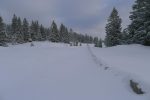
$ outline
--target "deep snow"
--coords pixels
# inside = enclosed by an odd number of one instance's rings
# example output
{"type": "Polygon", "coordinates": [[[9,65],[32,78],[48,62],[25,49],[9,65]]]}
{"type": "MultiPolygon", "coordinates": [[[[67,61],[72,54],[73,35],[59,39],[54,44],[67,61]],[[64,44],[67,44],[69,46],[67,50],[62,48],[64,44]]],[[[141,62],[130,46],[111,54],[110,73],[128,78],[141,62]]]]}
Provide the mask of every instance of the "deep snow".
{"type": "Polygon", "coordinates": [[[148,82],[150,85],[150,77],[149,79],[150,73],[150,47],[148,47],[140,45],[125,45],[121,46],[122,45],[114,47],[108,48],[104,48],[100,49],[96,48],[93,48],[92,51],[97,57],[100,60],[104,61],[110,67],[116,68],[123,71],[131,73],[131,74],[136,76],[140,78],[142,78],[142,80],[148,82]]]}
{"type": "Polygon", "coordinates": [[[15,46],[11,46],[6,48],[0,47],[0,99],[3,100],[149,100],[150,96],[149,93],[142,95],[137,95],[133,93],[129,86],[128,81],[130,77],[129,73],[139,75],[145,83],[149,82],[148,74],[149,70],[149,60],[150,56],[146,55],[146,53],[150,53],[150,48],[137,45],[133,45],[134,50],[132,51],[132,46],[120,46],[112,48],[106,48],[102,49],[91,46],[89,48],[85,45],[81,47],[71,47],[65,44],[58,44],[46,42],[42,43],[35,43],[34,42],[35,46],[31,48],[29,43],[15,46]],[[105,70],[98,65],[98,61],[103,64],[113,68],[118,68],[121,70],[120,73],[115,73],[110,70],[105,70]],[[130,68],[129,64],[134,65],[138,66],[130,68]],[[143,60],[141,62],[143,66],[140,66],[139,60],[143,60]],[[96,58],[93,58],[91,51],[95,56],[96,58]],[[131,63],[132,59],[134,61],[138,61],[137,63],[135,62],[131,63]],[[123,70],[124,72],[125,75],[121,75],[123,70]],[[136,52],[132,52],[135,50],[137,50],[136,52]],[[131,62],[127,64],[125,62],[131,62]],[[141,49],[138,51],[139,47],[141,49]],[[116,61],[119,59],[119,62],[116,61]],[[135,67],[137,71],[135,71],[135,67]],[[97,59],[97,64],[96,60],[97,59]]]}

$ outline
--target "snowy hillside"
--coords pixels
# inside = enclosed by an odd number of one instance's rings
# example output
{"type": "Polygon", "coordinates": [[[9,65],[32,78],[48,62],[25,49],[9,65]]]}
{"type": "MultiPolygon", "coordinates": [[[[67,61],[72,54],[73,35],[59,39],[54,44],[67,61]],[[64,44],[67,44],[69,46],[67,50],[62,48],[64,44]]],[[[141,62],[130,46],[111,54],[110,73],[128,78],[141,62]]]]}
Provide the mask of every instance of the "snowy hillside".
{"type": "Polygon", "coordinates": [[[148,77],[150,68],[149,69],[150,61],[149,63],[150,55],[150,48],[142,46],[137,45],[125,46],[120,46],[112,48],[94,48],[93,46],[89,46],[85,45],[77,47],[71,47],[65,44],[58,44],[46,42],[42,43],[33,43],[36,45],[31,48],[29,43],[15,46],[5,47],[7,48],[0,47],[0,99],[3,100],[150,100],[150,94],[148,90],[148,85],[146,85],[147,89],[145,89],[147,93],[143,95],[138,95],[133,92],[130,88],[128,83],[129,79],[135,76],[139,76],[140,81],[146,84],[150,81],[148,77]],[[103,67],[104,66],[112,67],[107,70],[104,70],[103,67]],[[102,63],[100,67],[98,63],[102,63]]]}
{"type": "Polygon", "coordinates": [[[148,47],[140,45],[126,45],[122,46],[118,46],[109,48],[98,49],[94,48],[92,49],[93,53],[97,56],[98,59],[103,61],[110,67],[112,67],[123,71],[128,72],[138,77],[143,79],[143,81],[145,81],[149,83],[150,85],[150,77],[149,79],[150,71],[150,47],[148,47]]]}

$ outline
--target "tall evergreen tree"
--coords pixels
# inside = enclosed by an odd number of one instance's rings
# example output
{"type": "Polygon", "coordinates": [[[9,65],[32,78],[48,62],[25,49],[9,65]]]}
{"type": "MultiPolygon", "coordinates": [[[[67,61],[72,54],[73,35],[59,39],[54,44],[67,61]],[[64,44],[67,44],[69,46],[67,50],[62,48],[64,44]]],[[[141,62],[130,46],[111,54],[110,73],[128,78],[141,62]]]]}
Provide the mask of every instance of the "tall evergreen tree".
{"type": "Polygon", "coordinates": [[[64,35],[63,38],[64,38],[63,42],[65,43],[69,43],[70,41],[70,37],[67,27],[65,27],[64,35]]]}
{"type": "Polygon", "coordinates": [[[121,21],[122,23],[120,16],[119,18],[118,12],[116,8],[113,8],[113,10],[111,14],[108,19],[108,22],[106,26],[106,35],[105,42],[106,46],[111,47],[111,46],[115,46],[121,44],[120,42],[121,42],[120,38],[121,40],[121,21]]]}
{"type": "Polygon", "coordinates": [[[10,24],[6,25],[6,28],[5,28],[7,40],[5,41],[11,43],[12,41],[12,28],[10,24]]]}
{"type": "Polygon", "coordinates": [[[46,40],[50,40],[51,33],[49,28],[47,28],[45,29],[46,33],[46,40]]]}
{"type": "Polygon", "coordinates": [[[100,45],[98,46],[102,48],[103,47],[102,43],[103,43],[101,38],[100,37],[99,42],[98,44],[100,45]]]}
{"type": "Polygon", "coordinates": [[[64,42],[65,28],[66,27],[62,24],[61,23],[59,31],[60,37],[61,42],[64,42]]]}
{"type": "Polygon", "coordinates": [[[26,18],[24,18],[22,27],[22,31],[24,38],[24,42],[29,42],[29,40],[31,37],[30,33],[29,32],[29,24],[26,18]]]}
{"type": "Polygon", "coordinates": [[[123,30],[121,40],[121,44],[131,44],[132,43],[131,36],[129,33],[129,32],[128,28],[127,28],[123,30]]]}
{"type": "Polygon", "coordinates": [[[43,41],[47,39],[46,29],[42,26],[44,25],[40,25],[40,33],[43,41]]]}
{"type": "Polygon", "coordinates": [[[33,41],[41,41],[42,39],[41,32],[40,34],[40,29],[38,21],[32,21],[30,28],[31,37],[33,41]]]}
{"type": "Polygon", "coordinates": [[[24,41],[24,36],[22,32],[22,22],[20,18],[21,17],[17,18],[17,35],[16,39],[17,43],[23,43],[24,41]]]}
{"type": "Polygon", "coordinates": [[[98,37],[94,37],[94,41],[93,39],[94,44],[98,43],[98,37]]]}
{"type": "Polygon", "coordinates": [[[69,29],[70,38],[70,42],[74,42],[75,40],[73,36],[73,32],[74,34],[73,29],[69,29]]]}
{"type": "Polygon", "coordinates": [[[38,21],[35,21],[35,29],[36,37],[36,41],[41,41],[42,40],[42,36],[40,32],[40,26],[38,21]]]}
{"type": "Polygon", "coordinates": [[[31,22],[30,31],[32,41],[35,41],[36,39],[35,24],[35,22],[33,21],[31,22]]]}
{"type": "Polygon", "coordinates": [[[6,40],[5,27],[5,25],[1,16],[0,17],[0,44],[3,44],[6,40]]]}
{"type": "Polygon", "coordinates": [[[12,41],[11,39],[12,43],[16,43],[17,41],[16,42],[17,36],[17,26],[18,28],[17,21],[17,17],[14,13],[14,15],[12,19],[11,29],[12,31],[11,37],[12,41]]]}
{"type": "Polygon", "coordinates": [[[95,47],[99,47],[102,48],[102,40],[100,39],[95,43],[95,47]]]}
{"type": "Polygon", "coordinates": [[[133,11],[131,13],[130,18],[132,22],[131,23],[128,28],[129,32],[130,35],[133,43],[137,43],[146,45],[150,45],[150,39],[149,41],[150,37],[149,38],[150,34],[150,1],[148,0],[136,0],[134,5],[133,6],[133,11]]]}
{"type": "Polygon", "coordinates": [[[50,29],[51,33],[50,37],[50,41],[55,42],[60,42],[60,37],[58,29],[56,23],[53,21],[50,29]]]}

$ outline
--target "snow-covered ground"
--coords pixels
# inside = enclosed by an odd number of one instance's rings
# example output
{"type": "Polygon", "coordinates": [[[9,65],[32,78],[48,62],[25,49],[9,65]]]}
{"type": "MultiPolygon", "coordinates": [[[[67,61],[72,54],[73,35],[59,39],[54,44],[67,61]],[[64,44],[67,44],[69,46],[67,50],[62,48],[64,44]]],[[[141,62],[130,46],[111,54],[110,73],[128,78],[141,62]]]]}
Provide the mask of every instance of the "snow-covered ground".
{"type": "Polygon", "coordinates": [[[149,100],[150,96],[149,92],[143,95],[137,95],[133,93],[129,86],[128,79],[134,75],[139,77],[145,84],[150,82],[148,77],[150,69],[149,67],[150,63],[150,48],[142,46],[137,45],[125,46],[121,46],[110,48],[95,48],[90,45],[89,48],[86,44],[81,47],[71,47],[66,44],[58,44],[46,42],[40,43],[34,43],[35,45],[34,47],[30,47],[30,44],[23,44],[15,46],[11,46],[6,48],[0,47],[0,99],[3,100],[149,100]],[[103,65],[111,67],[111,69],[105,70],[99,66],[98,61],[103,65]],[[114,69],[120,69],[118,70],[112,70],[114,69]]]}
{"type": "Polygon", "coordinates": [[[127,72],[140,78],[144,81],[149,83],[150,85],[150,77],[149,79],[150,73],[150,47],[148,47],[140,45],[125,45],[121,46],[118,46],[109,48],[105,48],[99,49],[93,48],[92,51],[96,56],[96,57],[104,63],[108,65],[109,67],[118,68],[116,69],[121,70],[127,72]]]}

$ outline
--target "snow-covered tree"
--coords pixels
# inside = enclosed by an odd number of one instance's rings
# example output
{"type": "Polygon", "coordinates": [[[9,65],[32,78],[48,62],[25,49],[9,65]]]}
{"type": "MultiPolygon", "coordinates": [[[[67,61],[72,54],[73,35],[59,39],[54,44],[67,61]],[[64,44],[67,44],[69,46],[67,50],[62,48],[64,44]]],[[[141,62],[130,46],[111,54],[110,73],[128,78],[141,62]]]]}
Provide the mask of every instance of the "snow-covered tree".
{"type": "Polygon", "coordinates": [[[60,37],[61,42],[64,42],[65,30],[65,26],[62,24],[61,23],[59,31],[60,37]]]}
{"type": "Polygon", "coordinates": [[[98,39],[98,37],[95,37],[94,40],[95,47],[100,47],[101,49],[102,45],[102,39],[98,39]]]}
{"type": "Polygon", "coordinates": [[[0,17],[0,44],[3,44],[6,40],[5,27],[5,25],[1,16],[0,17]]]}
{"type": "Polygon", "coordinates": [[[59,32],[57,26],[57,25],[53,20],[50,30],[51,32],[50,37],[50,41],[55,42],[60,42],[60,37],[59,32]]]}
{"type": "Polygon", "coordinates": [[[47,40],[47,35],[46,30],[43,25],[40,25],[40,31],[41,37],[43,41],[47,40]]]}
{"type": "Polygon", "coordinates": [[[129,33],[129,32],[128,28],[125,28],[122,33],[121,42],[121,44],[131,44],[132,43],[131,36],[129,33]]]}
{"type": "Polygon", "coordinates": [[[98,43],[98,37],[94,37],[94,41],[93,39],[94,44],[98,43]]]}
{"type": "Polygon", "coordinates": [[[130,18],[132,22],[131,23],[128,28],[130,33],[131,37],[133,43],[137,43],[146,45],[150,45],[149,37],[150,27],[150,0],[136,0],[134,5],[133,6],[133,11],[131,13],[130,18]]]}
{"type": "Polygon", "coordinates": [[[29,40],[31,37],[30,33],[29,32],[29,24],[26,18],[24,18],[22,27],[22,31],[24,38],[24,42],[29,42],[29,40]]]}
{"type": "Polygon", "coordinates": [[[18,30],[17,26],[18,28],[17,21],[17,17],[14,13],[14,15],[12,19],[11,29],[12,31],[11,38],[13,43],[14,43],[18,42],[16,41],[17,37],[17,28],[18,30]]]}
{"type": "Polygon", "coordinates": [[[122,23],[120,16],[119,18],[118,12],[116,8],[113,8],[113,10],[111,14],[108,19],[108,22],[106,26],[106,35],[105,42],[106,46],[110,47],[111,46],[115,46],[121,44],[121,39],[120,41],[121,37],[121,21],[122,23]]]}
{"type": "Polygon", "coordinates": [[[102,48],[102,39],[100,38],[98,43],[98,47],[102,48]]]}
{"type": "Polygon", "coordinates": [[[40,29],[38,21],[32,21],[30,28],[31,37],[33,41],[41,41],[42,39],[41,32],[40,34],[40,29]]]}
{"type": "Polygon", "coordinates": [[[70,41],[70,35],[67,27],[66,26],[65,31],[66,35],[65,33],[65,39],[64,43],[69,43],[70,41]]]}
{"type": "Polygon", "coordinates": [[[24,41],[24,36],[22,30],[22,22],[20,18],[21,17],[17,18],[17,30],[16,35],[17,35],[16,39],[17,43],[23,43],[24,41]]]}

